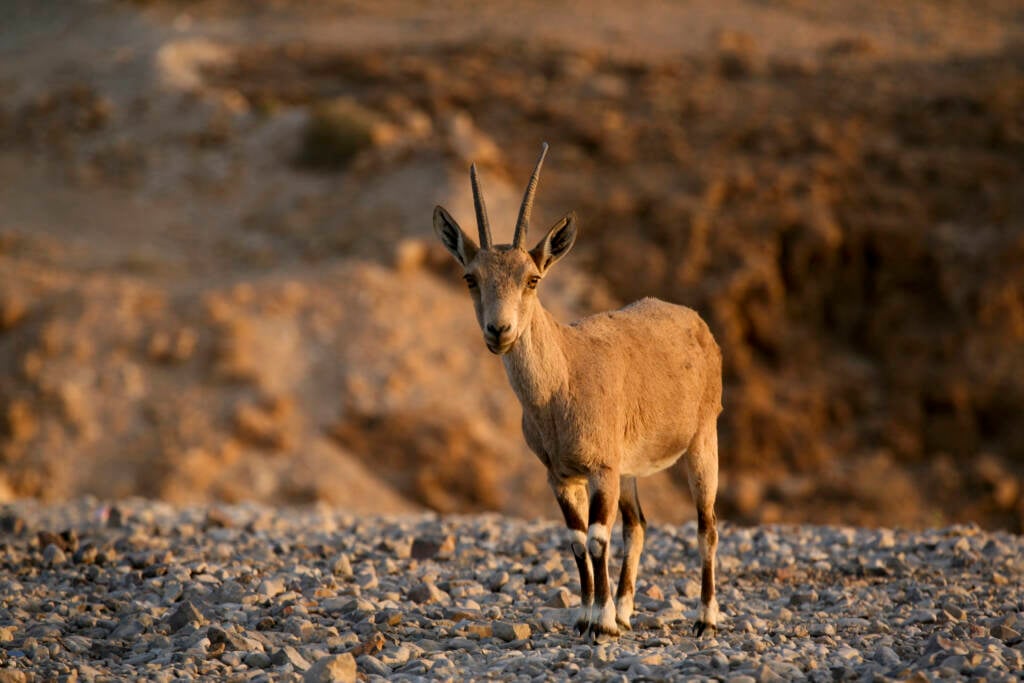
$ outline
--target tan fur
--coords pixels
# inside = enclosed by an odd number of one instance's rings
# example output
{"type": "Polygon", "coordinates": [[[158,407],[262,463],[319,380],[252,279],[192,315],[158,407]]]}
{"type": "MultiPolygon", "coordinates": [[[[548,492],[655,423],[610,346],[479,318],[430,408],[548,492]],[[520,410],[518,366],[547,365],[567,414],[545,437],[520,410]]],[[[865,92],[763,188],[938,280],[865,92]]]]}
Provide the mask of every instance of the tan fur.
{"type": "Polygon", "coordinates": [[[592,316],[570,325],[559,325],[535,298],[526,317],[528,321],[516,343],[503,358],[508,377],[523,406],[523,429],[528,444],[559,479],[571,478],[607,466],[621,475],[646,476],[671,466],[690,445],[700,426],[716,419],[721,409],[721,354],[705,323],[691,309],[648,298],[616,311],[592,316]]]}
{"type": "MultiPolygon", "coordinates": [[[[543,277],[549,268],[570,250],[576,238],[575,216],[561,218],[531,251],[504,244],[480,250],[443,209],[435,209],[435,230],[471,279],[473,303],[489,350],[501,354],[512,387],[523,406],[523,433],[528,445],[549,470],[549,477],[570,527],[579,527],[581,517],[605,536],[587,545],[596,580],[596,606],[611,604],[607,575],[607,531],[613,525],[622,477],[644,477],[671,466],[685,453],[684,461],[702,524],[701,543],[705,584],[710,580],[710,593],[703,595],[697,631],[716,626],[717,612],[713,583],[715,534],[714,506],[718,473],[716,420],[722,408],[721,353],[708,327],[695,311],[648,297],[616,311],[589,316],[570,325],[561,324],[544,308],[529,281],[543,277]]],[[[580,629],[614,633],[618,630],[605,614],[591,617],[580,629]]],[[[621,624],[628,626],[634,586],[620,586],[621,624]]],[[[582,585],[586,565],[580,564],[582,585]]]]}

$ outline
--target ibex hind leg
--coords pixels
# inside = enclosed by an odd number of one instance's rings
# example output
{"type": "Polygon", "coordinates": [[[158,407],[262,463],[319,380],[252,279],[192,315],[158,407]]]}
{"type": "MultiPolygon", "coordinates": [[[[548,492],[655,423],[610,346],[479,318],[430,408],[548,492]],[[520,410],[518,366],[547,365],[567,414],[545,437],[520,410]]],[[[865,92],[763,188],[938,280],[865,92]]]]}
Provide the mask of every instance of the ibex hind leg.
{"type": "Polygon", "coordinates": [[[719,610],[716,596],[715,575],[717,545],[718,539],[714,507],[718,484],[718,447],[716,423],[712,420],[698,432],[684,458],[691,494],[696,506],[698,522],[698,541],[701,559],[701,604],[693,631],[698,637],[704,634],[718,632],[719,610]]]}

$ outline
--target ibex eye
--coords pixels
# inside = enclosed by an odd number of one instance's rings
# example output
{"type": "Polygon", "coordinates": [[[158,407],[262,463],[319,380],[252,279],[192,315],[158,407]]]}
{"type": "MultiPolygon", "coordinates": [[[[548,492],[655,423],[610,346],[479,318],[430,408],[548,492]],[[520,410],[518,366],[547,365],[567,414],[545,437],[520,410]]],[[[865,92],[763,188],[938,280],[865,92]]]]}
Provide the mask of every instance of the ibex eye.
{"type": "Polygon", "coordinates": [[[475,277],[471,275],[465,275],[463,279],[465,280],[469,288],[474,288],[478,285],[475,277]]]}
{"type": "Polygon", "coordinates": [[[539,283],[541,278],[537,276],[532,276],[527,280],[527,285],[528,289],[536,289],[539,283]]]}

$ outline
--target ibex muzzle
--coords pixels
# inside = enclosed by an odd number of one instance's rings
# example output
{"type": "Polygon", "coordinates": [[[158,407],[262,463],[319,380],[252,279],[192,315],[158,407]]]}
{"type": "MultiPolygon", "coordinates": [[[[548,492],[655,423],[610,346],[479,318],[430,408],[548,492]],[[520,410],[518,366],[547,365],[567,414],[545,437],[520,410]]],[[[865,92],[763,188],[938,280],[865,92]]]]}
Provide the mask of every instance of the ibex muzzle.
{"type": "Polygon", "coordinates": [[[637,572],[647,524],[639,503],[636,478],[665,469],[682,458],[697,511],[699,544],[702,561],[701,603],[694,629],[697,634],[716,631],[719,611],[715,594],[716,520],[714,510],[718,473],[717,417],[721,411],[722,378],[720,350],[707,326],[692,309],[648,298],[616,311],[588,317],[569,326],[559,324],[541,304],[535,290],[548,269],[571,250],[577,235],[575,215],[569,214],[558,220],[530,251],[524,247],[539,174],[548,147],[544,145],[524,196],[512,245],[493,245],[475,166],[470,169],[481,246],[476,245],[441,206],[434,210],[434,228],[445,247],[461,263],[488,350],[501,356],[508,378],[523,407],[523,432],[528,444],[548,470],[549,481],[571,533],[569,546],[580,573],[581,609],[575,624],[580,633],[614,635],[630,627],[637,572]],[[609,534],[618,510],[622,514],[625,554],[615,599],[611,594],[608,562],[609,534]]]}

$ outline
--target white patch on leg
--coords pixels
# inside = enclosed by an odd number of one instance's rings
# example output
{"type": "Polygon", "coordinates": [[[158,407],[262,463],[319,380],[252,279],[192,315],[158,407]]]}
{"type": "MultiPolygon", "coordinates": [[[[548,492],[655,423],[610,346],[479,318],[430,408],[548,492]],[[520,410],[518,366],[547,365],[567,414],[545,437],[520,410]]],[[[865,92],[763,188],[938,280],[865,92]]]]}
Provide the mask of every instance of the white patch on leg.
{"type": "Polygon", "coordinates": [[[699,611],[698,620],[706,624],[711,627],[717,627],[719,618],[719,609],[717,599],[713,596],[708,605],[704,605],[702,604],[699,611]]]}
{"type": "Polygon", "coordinates": [[[586,553],[587,536],[584,532],[577,530],[572,530],[572,540],[570,544],[571,549],[574,555],[581,556],[586,553]]]}
{"type": "Polygon", "coordinates": [[[609,538],[609,529],[604,525],[596,522],[589,527],[587,538],[588,549],[592,557],[596,558],[600,558],[608,544],[609,538]]]}
{"type": "Polygon", "coordinates": [[[632,594],[627,594],[619,597],[616,602],[616,612],[618,621],[627,626],[631,624],[630,619],[634,609],[634,598],[632,594]]]}
{"type": "Polygon", "coordinates": [[[595,618],[594,622],[600,626],[600,631],[609,634],[619,634],[619,629],[616,620],[616,607],[610,597],[603,606],[599,607],[595,604],[595,618]]]}

